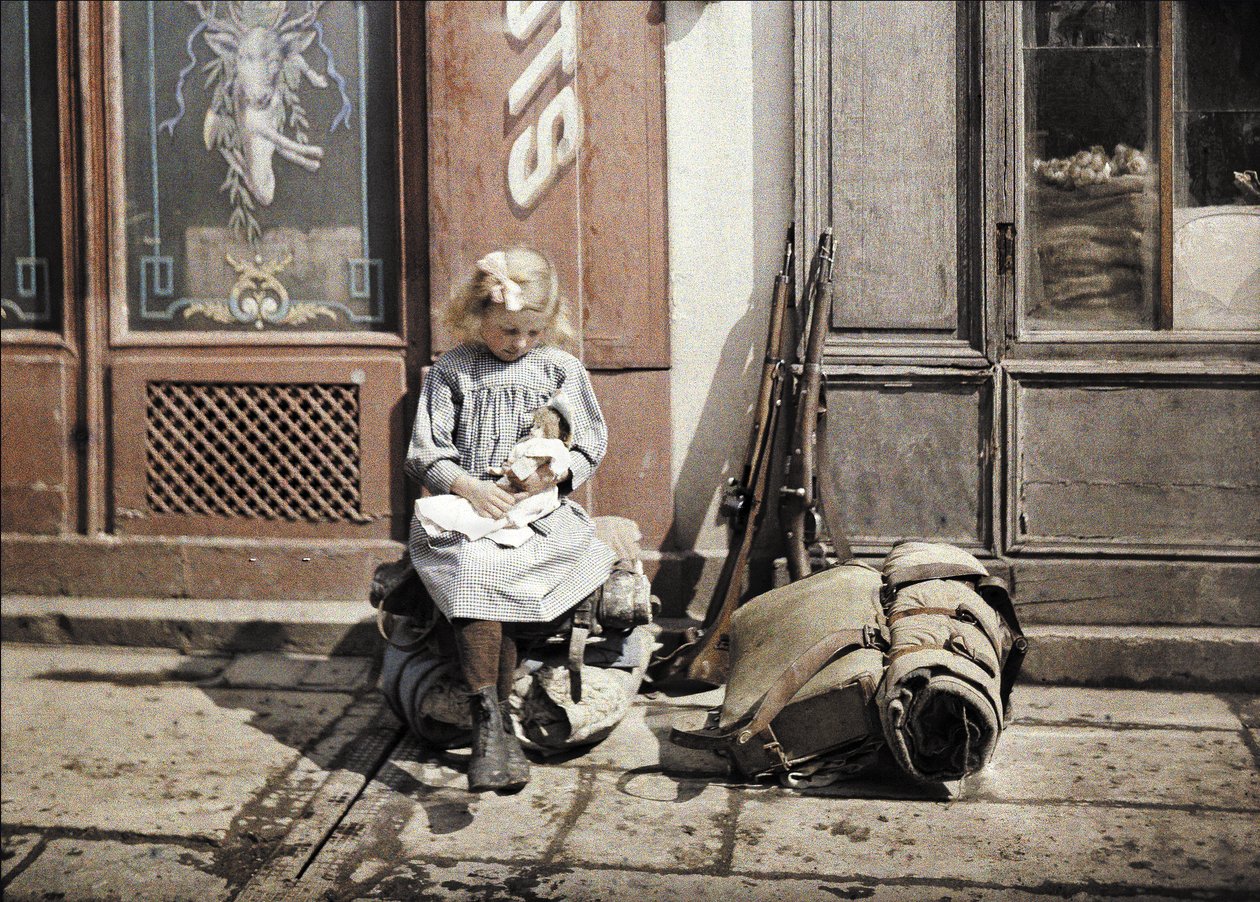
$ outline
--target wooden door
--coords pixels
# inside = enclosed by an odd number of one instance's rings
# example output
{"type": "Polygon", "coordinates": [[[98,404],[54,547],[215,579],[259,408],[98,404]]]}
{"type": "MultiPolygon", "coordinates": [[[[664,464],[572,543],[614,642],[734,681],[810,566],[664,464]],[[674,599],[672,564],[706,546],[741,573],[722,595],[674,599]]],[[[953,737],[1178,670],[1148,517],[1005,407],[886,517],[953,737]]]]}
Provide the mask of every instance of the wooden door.
{"type": "Polygon", "coordinates": [[[825,364],[830,446],[824,464],[838,470],[842,509],[834,513],[857,554],[882,554],[899,538],[946,540],[991,560],[999,553],[996,455],[1002,384],[995,371],[996,350],[983,282],[981,124],[978,4],[925,3],[885,4],[797,4],[800,120],[804,128],[797,212],[809,242],[828,223],[836,232],[835,293],[825,364]]]}
{"type": "Polygon", "coordinates": [[[86,438],[82,414],[79,373],[83,361],[79,314],[73,301],[79,290],[76,264],[76,124],[73,114],[74,21],[72,5],[24,2],[0,4],[3,33],[3,252],[0,256],[0,333],[3,357],[0,414],[4,450],[1,456],[3,532],[54,536],[78,530],[84,519],[80,450],[86,438]]]}
{"type": "Polygon", "coordinates": [[[88,178],[101,180],[89,214],[95,246],[88,263],[99,292],[88,297],[99,322],[99,368],[105,389],[100,419],[108,434],[105,529],[116,534],[367,540],[403,537],[406,517],[401,474],[408,347],[427,338],[427,324],[410,316],[424,287],[423,103],[423,11],[408,3],[110,4],[88,22],[85,64],[94,77],[88,86],[90,138],[111,151],[89,160],[88,178]]]}

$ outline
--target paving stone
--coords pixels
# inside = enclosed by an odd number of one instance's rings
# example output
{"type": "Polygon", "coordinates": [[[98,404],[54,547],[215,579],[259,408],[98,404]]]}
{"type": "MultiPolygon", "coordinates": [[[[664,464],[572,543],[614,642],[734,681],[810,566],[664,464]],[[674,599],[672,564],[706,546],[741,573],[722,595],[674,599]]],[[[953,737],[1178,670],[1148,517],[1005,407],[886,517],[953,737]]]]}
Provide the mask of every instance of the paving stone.
{"type": "Polygon", "coordinates": [[[6,823],[37,827],[95,828],[221,840],[238,810],[258,794],[267,781],[288,768],[326,727],[345,711],[353,697],[334,693],[256,691],[163,684],[138,689],[126,686],[35,679],[23,681],[18,692],[10,680],[5,683],[5,711],[0,730],[6,823]]]}
{"type": "Polygon", "coordinates": [[[1139,802],[1169,805],[1218,807],[1235,810],[1260,808],[1260,777],[1250,751],[1238,733],[1221,731],[1123,730],[1019,725],[1004,731],[991,765],[966,780],[964,797],[1003,801],[1070,801],[1139,802]]]}
{"type": "MultiPolygon", "coordinates": [[[[335,886],[356,869],[361,875],[381,871],[411,858],[423,856],[501,860],[536,860],[545,854],[574,801],[582,776],[573,768],[534,766],[530,783],[516,795],[468,793],[464,771],[423,754],[410,737],[398,746],[324,846],[309,880],[335,886]]],[[[448,757],[466,759],[466,753],[448,757]]]]}
{"type": "Polygon", "coordinates": [[[0,841],[0,879],[7,879],[12,870],[27,859],[28,855],[37,847],[43,835],[39,833],[24,833],[15,835],[4,834],[0,841]]]}
{"type": "Polygon", "coordinates": [[[57,899],[67,902],[131,902],[138,900],[152,902],[210,902],[229,899],[230,894],[226,879],[207,872],[212,862],[207,852],[166,844],[143,843],[135,844],[96,840],[60,839],[49,843],[38,859],[5,888],[5,899],[57,899]]]}
{"type": "MultiPolygon", "coordinates": [[[[986,885],[947,884],[916,878],[904,878],[899,881],[865,881],[773,876],[717,876],[687,873],[513,865],[467,862],[448,864],[410,862],[356,882],[343,899],[365,902],[369,900],[442,900],[446,902],[517,900],[563,900],[567,902],[606,902],[612,898],[642,902],[833,902],[854,898],[871,902],[1034,902],[1066,898],[1074,902],[1111,898],[1087,892],[1047,895],[986,885]]],[[[1171,898],[1138,892],[1124,897],[1131,902],[1154,902],[1171,898]]]]}
{"type": "Polygon", "coordinates": [[[615,864],[637,868],[712,869],[720,864],[730,820],[731,789],[707,781],[672,777],[657,773],[595,773],[588,803],[562,844],[556,859],[567,863],[615,864]]]}
{"type": "Polygon", "coordinates": [[[1107,887],[1222,890],[1255,885],[1260,876],[1260,823],[1253,814],[1211,813],[1171,809],[1049,804],[998,804],[986,802],[919,803],[848,799],[841,801],[789,795],[786,791],[773,790],[745,798],[739,817],[732,871],[792,875],[810,873],[894,881],[909,875],[928,875],[936,881],[963,881],[1009,888],[1059,892],[1065,886],[1106,895],[1107,887]]]}
{"type": "Polygon", "coordinates": [[[1239,719],[1225,700],[1214,695],[1203,693],[1146,691],[1029,685],[1017,685],[1012,696],[1015,723],[1035,722],[1090,725],[1134,724],[1158,726],[1238,729],[1239,719]]]}
{"type": "Polygon", "coordinates": [[[300,685],[314,664],[314,659],[310,657],[271,652],[237,654],[222,676],[223,684],[231,687],[252,688],[294,688],[300,685]]]}
{"type": "Polygon", "coordinates": [[[625,771],[653,768],[672,774],[692,774],[723,776],[728,772],[727,761],[714,753],[682,748],[669,741],[669,730],[682,713],[693,714],[703,722],[703,714],[673,707],[660,708],[639,703],[634,706],[606,739],[582,754],[564,761],[567,766],[600,766],[625,771]]]}
{"type": "Polygon", "coordinates": [[[356,691],[370,687],[372,680],[372,659],[367,657],[334,656],[316,659],[302,680],[302,686],[347,691],[356,691]]]}
{"type": "Polygon", "coordinates": [[[1238,712],[1241,720],[1248,727],[1260,727],[1260,695],[1231,695],[1225,696],[1238,712]]]}

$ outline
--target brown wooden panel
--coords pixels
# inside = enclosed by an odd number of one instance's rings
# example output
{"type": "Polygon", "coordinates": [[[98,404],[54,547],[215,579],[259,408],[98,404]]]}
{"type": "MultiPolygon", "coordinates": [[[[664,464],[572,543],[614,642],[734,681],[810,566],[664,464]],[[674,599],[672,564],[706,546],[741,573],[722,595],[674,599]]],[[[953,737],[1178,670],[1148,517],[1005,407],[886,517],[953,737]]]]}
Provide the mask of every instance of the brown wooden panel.
{"type": "Polygon", "coordinates": [[[886,549],[896,540],[917,538],[949,542],[983,550],[989,545],[990,460],[986,450],[991,427],[992,383],[987,379],[893,377],[831,377],[827,389],[829,447],[819,450],[820,466],[837,467],[844,508],[839,517],[855,550],[886,549]]]}
{"type": "Polygon", "coordinates": [[[1009,413],[1012,468],[1011,506],[1016,547],[1038,550],[1097,550],[1111,547],[1220,554],[1256,552],[1260,541],[1260,387],[1253,378],[1083,376],[1044,380],[1017,375],[1009,413]]]}
{"type": "Polygon", "coordinates": [[[957,14],[954,3],[900,2],[893,12],[889,3],[831,4],[831,105],[830,213],[836,232],[835,297],[832,323],[836,328],[880,328],[955,331],[958,323],[957,170],[957,14]]]}
{"type": "MultiPolygon", "coordinates": [[[[440,306],[481,255],[506,243],[528,243],[547,253],[556,262],[562,285],[585,329],[585,360],[592,369],[669,366],[663,146],[662,25],[657,3],[579,3],[568,0],[558,5],[532,4],[525,9],[545,11],[533,30],[518,28],[522,40],[509,33],[508,6],[497,2],[436,2],[428,4],[431,270],[435,355],[450,347],[450,338],[436,321],[440,306]],[[541,179],[536,191],[521,190],[529,182],[513,175],[508,161],[518,141],[538,143],[538,125],[563,106],[571,91],[581,117],[580,137],[555,124],[556,146],[577,138],[572,161],[560,160],[551,179],[541,179]],[[565,68],[562,54],[544,73],[533,93],[520,89],[531,84],[529,67],[558,47],[570,27],[576,29],[575,64],[565,68]]],[[[535,156],[526,156],[526,172],[534,172],[535,156]]]]}
{"type": "Polygon", "coordinates": [[[594,478],[590,498],[582,500],[592,514],[625,516],[637,521],[643,534],[644,547],[659,548],[672,521],[671,456],[670,373],[664,370],[599,371],[592,374],[593,384],[609,429],[609,449],[594,478]]]}
{"type": "MultiPolygon", "coordinates": [[[[175,361],[155,354],[115,357],[112,376],[115,507],[115,530],[122,535],[205,535],[316,538],[390,538],[394,512],[404,509],[402,480],[404,365],[396,356],[362,356],[349,353],[281,359],[218,351],[175,361]],[[284,386],[350,386],[357,401],[357,463],[359,471],[356,516],[348,518],[289,518],[264,516],[178,513],[156,509],[148,487],[154,472],[146,434],[153,404],[150,383],[255,385],[280,389],[284,386]]],[[[283,437],[269,453],[285,458],[278,467],[271,459],[252,465],[256,473],[252,485],[267,481],[270,488],[283,479],[318,487],[332,481],[325,474],[351,464],[331,453],[322,464],[309,469],[295,444],[283,437]]],[[[218,415],[205,424],[157,421],[173,449],[190,448],[203,426],[207,433],[233,435],[235,418],[218,415]]],[[[218,486],[223,478],[207,471],[241,465],[236,442],[206,455],[207,482],[218,486]]],[[[335,431],[331,421],[320,416],[327,409],[310,409],[303,436],[335,431]]],[[[258,416],[279,416],[276,410],[263,410],[258,416]]],[[[171,451],[164,445],[161,454],[168,457],[171,451]]]]}
{"type": "Polygon", "coordinates": [[[76,487],[76,459],[72,438],[74,418],[74,385],[72,359],[67,352],[23,353],[5,347],[3,354],[3,389],[0,393],[0,437],[4,452],[0,456],[0,521],[3,531],[53,535],[74,530],[76,487]]]}

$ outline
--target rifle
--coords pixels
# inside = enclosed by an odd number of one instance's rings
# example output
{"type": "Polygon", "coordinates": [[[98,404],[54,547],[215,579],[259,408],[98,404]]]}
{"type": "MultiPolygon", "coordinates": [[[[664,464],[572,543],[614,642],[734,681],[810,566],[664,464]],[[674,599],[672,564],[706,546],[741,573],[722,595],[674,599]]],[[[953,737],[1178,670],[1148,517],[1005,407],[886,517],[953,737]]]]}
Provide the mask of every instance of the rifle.
{"type": "MultiPolygon", "coordinates": [[[[783,328],[787,311],[792,302],[792,256],[793,234],[790,230],[782,270],[776,279],[774,301],[758,411],[758,418],[749,452],[749,465],[742,483],[733,485],[722,508],[732,515],[732,544],[710,604],[688,668],[688,677],[719,686],[725,679],[729,665],[729,634],[731,618],[743,595],[745,574],[754,538],[761,524],[774,454],[774,445],[784,398],[787,357],[794,356],[795,330],[783,328]]],[[[820,265],[817,252],[811,267],[811,282],[820,265]]]]}
{"type": "Polygon", "coordinates": [[[747,527],[755,483],[764,461],[768,465],[768,454],[772,449],[774,437],[770,422],[781,395],[784,338],[783,331],[787,309],[793,300],[794,225],[790,225],[787,232],[781,269],[775,279],[769,329],[757,404],[755,408],[754,420],[741,477],[731,477],[719,509],[733,530],[744,531],[747,527]]]}
{"type": "MultiPolygon", "coordinates": [[[[834,244],[832,230],[828,226],[820,236],[817,254],[819,269],[807,289],[805,301],[809,302],[806,348],[796,386],[794,410],[795,416],[786,475],[780,498],[780,523],[784,532],[789,577],[794,582],[812,573],[808,544],[818,536],[817,434],[826,412],[821,394],[822,376],[821,364],[833,296],[832,276],[834,244]]],[[[844,560],[851,555],[843,534],[832,534],[838,557],[844,560]]]]}

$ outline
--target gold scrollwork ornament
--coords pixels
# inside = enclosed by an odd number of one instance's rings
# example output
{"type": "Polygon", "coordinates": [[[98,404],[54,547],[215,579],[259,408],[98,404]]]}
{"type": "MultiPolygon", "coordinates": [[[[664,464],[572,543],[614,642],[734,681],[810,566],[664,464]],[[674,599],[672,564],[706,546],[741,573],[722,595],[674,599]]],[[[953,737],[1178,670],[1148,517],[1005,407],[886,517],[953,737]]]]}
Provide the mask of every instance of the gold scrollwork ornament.
{"type": "Polygon", "coordinates": [[[261,255],[255,255],[253,263],[239,261],[230,254],[225,254],[225,261],[239,274],[226,301],[198,301],[191,304],[184,310],[184,316],[202,315],[217,322],[228,323],[251,323],[259,330],[268,324],[299,325],[320,316],[336,320],[336,313],[324,304],[310,301],[291,302],[285,286],[277,277],[292,260],[292,253],[287,254],[283,259],[263,262],[261,255]]]}
{"type": "Polygon", "coordinates": [[[263,261],[261,255],[255,255],[253,263],[238,261],[229,254],[225,254],[225,260],[239,275],[229,293],[228,306],[233,316],[240,322],[253,322],[256,328],[262,329],[266,323],[284,323],[290,311],[288,291],[276,276],[293,260],[290,252],[281,260],[263,261]]]}

